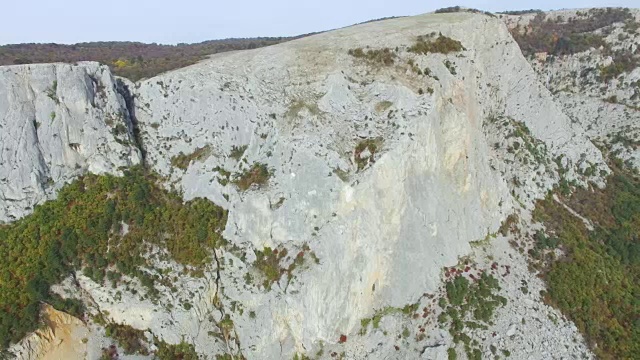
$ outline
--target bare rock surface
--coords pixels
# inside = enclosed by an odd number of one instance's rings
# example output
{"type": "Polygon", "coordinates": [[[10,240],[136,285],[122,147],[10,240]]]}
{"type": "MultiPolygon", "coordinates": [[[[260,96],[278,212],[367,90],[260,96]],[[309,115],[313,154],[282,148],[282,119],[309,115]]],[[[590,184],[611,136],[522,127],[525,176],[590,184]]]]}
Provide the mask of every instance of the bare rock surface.
{"type": "Polygon", "coordinates": [[[87,171],[94,173],[117,173],[120,167],[127,167],[140,162],[140,153],[133,139],[132,126],[124,99],[118,92],[118,84],[106,66],[88,62],[76,65],[58,64],[23,65],[0,67],[0,222],[15,220],[29,213],[35,205],[55,196],[57,189],[70,180],[87,171]]]}

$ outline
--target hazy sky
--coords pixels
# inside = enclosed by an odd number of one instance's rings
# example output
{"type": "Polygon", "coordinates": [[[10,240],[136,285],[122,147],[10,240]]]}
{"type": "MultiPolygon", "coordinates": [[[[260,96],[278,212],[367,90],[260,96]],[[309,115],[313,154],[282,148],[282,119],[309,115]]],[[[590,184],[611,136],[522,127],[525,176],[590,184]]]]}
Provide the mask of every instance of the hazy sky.
{"type": "Polygon", "coordinates": [[[31,42],[45,42],[70,43],[92,41],[119,40],[166,43],[191,42],[233,37],[278,36],[295,35],[341,27],[364,21],[387,16],[412,15],[429,12],[442,7],[458,5],[492,11],[537,8],[545,10],[552,9],[614,6],[640,7],[640,0],[538,0],[498,1],[480,0],[470,1],[380,0],[322,0],[318,1],[290,0],[232,0],[220,1],[208,0],[26,0],[3,0],[0,28],[0,44],[31,42]]]}

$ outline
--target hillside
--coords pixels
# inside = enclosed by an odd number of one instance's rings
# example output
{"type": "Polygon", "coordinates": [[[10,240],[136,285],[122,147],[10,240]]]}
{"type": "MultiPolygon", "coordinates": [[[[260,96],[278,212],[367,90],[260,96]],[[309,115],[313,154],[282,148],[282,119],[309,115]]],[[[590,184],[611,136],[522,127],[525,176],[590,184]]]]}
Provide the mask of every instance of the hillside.
{"type": "Polygon", "coordinates": [[[204,59],[209,55],[221,52],[251,49],[267,46],[294,39],[298,37],[279,37],[275,38],[256,38],[213,40],[195,44],[181,44],[173,45],[151,44],[132,42],[106,42],[82,43],[70,45],[56,44],[14,44],[0,46],[0,65],[5,65],[39,63],[54,63],[58,62],[73,63],[83,61],[94,61],[108,65],[114,75],[125,77],[133,81],[137,81],[144,78],[150,78],[164,72],[194,64],[204,59]]]}
{"type": "Polygon", "coordinates": [[[113,75],[109,66],[90,62],[0,66],[0,72],[0,230],[0,321],[0,345],[22,360],[80,354],[89,359],[468,359],[633,358],[640,350],[637,295],[640,291],[639,84],[639,10],[591,9],[497,15],[452,7],[432,14],[375,21],[249,50],[217,53],[193,65],[163,72],[183,62],[168,60],[160,75],[134,82],[113,75]]]}

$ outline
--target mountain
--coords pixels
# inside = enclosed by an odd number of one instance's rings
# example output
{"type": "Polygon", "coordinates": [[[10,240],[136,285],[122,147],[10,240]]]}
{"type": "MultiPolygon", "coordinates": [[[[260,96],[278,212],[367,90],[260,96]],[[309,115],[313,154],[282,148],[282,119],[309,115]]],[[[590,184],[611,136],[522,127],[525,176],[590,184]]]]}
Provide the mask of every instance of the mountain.
{"type": "Polygon", "coordinates": [[[109,67],[92,62],[0,66],[0,222],[0,255],[7,260],[0,270],[0,339],[9,354],[25,359],[58,357],[191,359],[370,358],[414,359],[497,358],[631,358],[638,353],[638,282],[640,199],[637,174],[640,88],[638,10],[592,9],[498,15],[453,7],[432,14],[375,21],[255,49],[215,54],[201,62],[136,82],[112,75],[109,67]]]}

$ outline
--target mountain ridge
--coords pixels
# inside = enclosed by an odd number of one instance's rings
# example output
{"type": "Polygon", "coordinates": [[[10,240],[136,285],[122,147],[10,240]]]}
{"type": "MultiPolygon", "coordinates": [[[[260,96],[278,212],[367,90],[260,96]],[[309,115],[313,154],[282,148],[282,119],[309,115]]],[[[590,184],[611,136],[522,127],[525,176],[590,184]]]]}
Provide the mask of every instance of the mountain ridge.
{"type": "MultiPolygon", "coordinates": [[[[134,83],[113,78],[106,67],[93,62],[74,65],[21,65],[0,67],[7,95],[0,94],[0,112],[6,128],[26,122],[35,138],[23,154],[29,156],[37,150],[41,135],[70,136],[63,129],[88,129],[83,112],[96,113],[98,138],[133,149],[129,164],[139,162],[144,150],[146,167],[159,174],[163,187],[177,191],[186,200],[205,197],[230,212],[223,236],[231,245],[212,250],[216,259],[200,278],[179,272],[179,266],[169,260],[168,276],[177,278],[176,290],[158,285],[160,304],[124,289],[123,282],[111,289],[76,269],[72,281],[66,278],[58,292],[85,301],[90,313],[144,332],[150,350],[187,340],[198,353],[243,358],[281,358],[315,354],[353,358],[442,358],[457,350],[462,355],[509,353],[518,358],[546,358],[550,356],[591,356],[573,323],[541,301],[544,283],[529,270],[526,257],[508,244],[536,234],[541,225],[531,220],[531,212],[557,183],[601,187],[611,170],[603,154],[591,141],[609,129],[586,129],[558,104],[558,96],[540,82],[541,73],[533,69],[551,64],[527,61],[500,18],[461,12],[393,19],[350,27],[255,50],[218,54],[196,64],[134,83]],[[457,300],[449,287],[454,283],[491,310],[488,321],[453,330],[457,300]],[[419,53],[417,42],[437,42],[440,37],[460,42],[460,48],[419,53]],[[475,282],[494,289],[496,297],[475,294],[475,282]],[[15,103],[34,103],[36,111],[10,110],[15,103]],[[44,125],[35,126],[53,112],[64,114],[44,125]],[[126,104],[123,83],[133,95],[133,104],[126,104]],[[521,290],[523,280],[532,290],[521,290]],[[558,338],[579,339],[557,343],[558,338]]],[[[93,138],[73,135],[55,146],[75,154],[72,163],[60,156],[62,167],[91,170],[93,138]]],[[[109,337],[98,323],[86,333],[91,344],[109,345],[109,337]]],[[[30,168],[22,159],[0,156],[6,169],[30,168]]],[[[29,341],[39,341],[32,336],[13,351],[31,357],[29,341]]],[[[112,157],[113,166],[105,171],[118,174],[123,158],[112,157]]],[[[31,210],[21,204],[12,210],[15,219],[31,210]]],[[[79,172],[53,180],[57,187],[79,172]]],[[[54,196],[27,199],[29,206],[54,196]]],[[[152,267],[149,271],[162,279],[167,274],[152,267]]],[[[5,199],[1,209],[12,208],[5,199]]]]}

